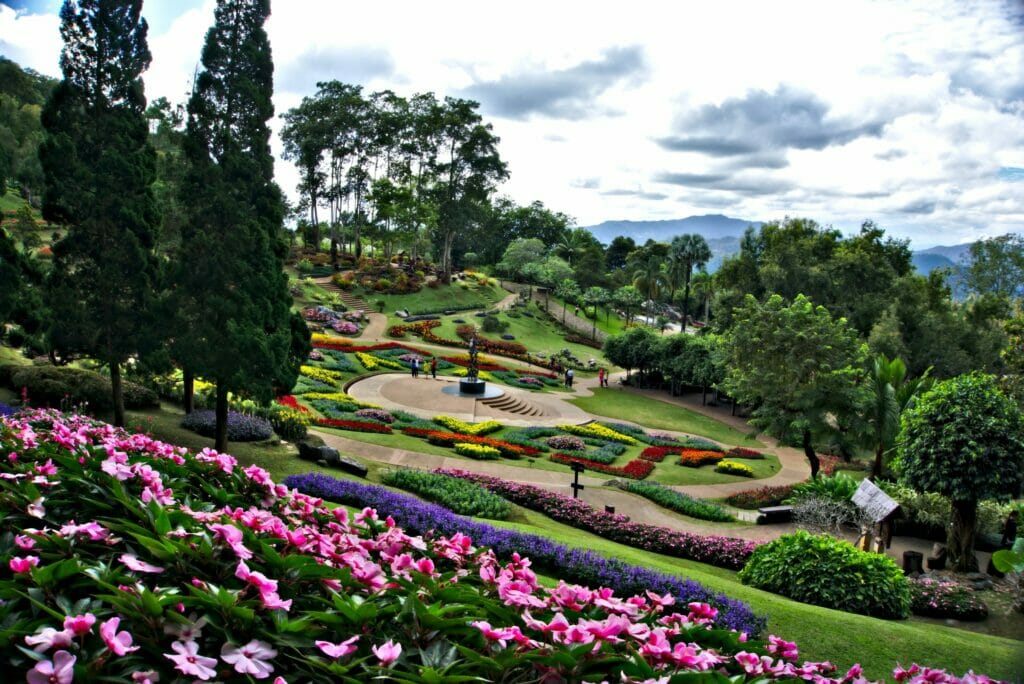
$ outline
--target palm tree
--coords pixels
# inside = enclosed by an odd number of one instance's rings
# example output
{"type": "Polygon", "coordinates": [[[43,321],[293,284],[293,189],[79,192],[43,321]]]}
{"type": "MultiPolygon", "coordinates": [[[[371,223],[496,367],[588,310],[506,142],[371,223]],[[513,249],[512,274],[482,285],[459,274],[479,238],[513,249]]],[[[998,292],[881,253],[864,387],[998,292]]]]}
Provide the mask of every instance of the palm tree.
{"type": "Polygon", "coordinates": [[[691,277],[694,268],[703,268],[711,258],[711,250],[703,236],[696,234],[685,234],[673,238],[670,248],[670,259],[679,262],[679,268],[684,276],[685,290],[683,308],[683,330],[685,331],[688,317],[689,297],[691,277]]]}
{"type": "Polygon", "coordinates": [[[575,230],[567,228],[560,237],[558,242],[552,247],[555,254],[562,257],[572,266],[573,260],[584,248],[584,236],[579,228],[575,230]]]}
{"type": "Polygon", "coordinates": [[[667,286],[667,279],[666,274],[662,267],[662,261],[657,257],[652,256],[642,263],[638,269],[633,272],[633,285],[643,292],[652,305],[658,298],[663,288],[667,286]]]}
{"type": "Polygon", "coordinates": [[[706,325],[709,321],[710,303],[713,297],[715,284],[713,276],[703,268],[696,273],[694,273],[691,279],[691,284],[698,295],[699,301],[704,310],[703,320],[706,325]]]}
{"type": "Polygon", "coordinates": [[[918,397],[931,387],[933,380],[929,375],[930,368],[918,378],[907,380],[907,367],[901,358],[888,359],[885,354],[880,354],[873,359],[870,371],[870,386],[872,399],[865,416],[866,429],[864,445],[874,450],[875,457],[871,478],[876,478],[881,475],[885,456],[894,448],[900,428],[900,418],[903,412],[913,407],[918,397]]]}

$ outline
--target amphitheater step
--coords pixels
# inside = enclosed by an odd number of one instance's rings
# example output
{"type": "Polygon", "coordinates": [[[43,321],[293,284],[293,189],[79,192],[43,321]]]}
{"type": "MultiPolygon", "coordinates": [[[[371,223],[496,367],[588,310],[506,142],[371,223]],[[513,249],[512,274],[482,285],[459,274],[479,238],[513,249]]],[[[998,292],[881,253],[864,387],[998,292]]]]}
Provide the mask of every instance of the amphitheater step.
{"type": "Polygon", "coordinates": [[[498,397],[479,400],[488,406],[501,412],[532,417],[536,417],[545,415],[544,411],[535,405],[518,397],[509,394],[505,394],[498,397]]]}

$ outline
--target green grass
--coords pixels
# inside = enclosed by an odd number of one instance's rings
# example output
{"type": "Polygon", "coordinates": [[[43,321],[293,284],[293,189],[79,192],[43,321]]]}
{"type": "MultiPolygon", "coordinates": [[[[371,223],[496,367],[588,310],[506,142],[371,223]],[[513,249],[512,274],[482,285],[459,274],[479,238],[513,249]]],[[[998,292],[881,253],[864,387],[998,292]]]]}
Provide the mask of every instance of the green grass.
{"type": "Polygon", "coordinates": [[[454,307],[473,307],[481,309],[489,308],[509,294],[495,284],[481,286],[474,284],[464,288],[456,282],[449,285],[441,285],[437,288],[423,287],[419,293],[397,295],[379,293],[356,288],[352,292],[370,304],[372,310],[377,312],[377,301],[385,301],[384,311],[389,317],[389,325],[402,322],[393,313],[397,310],[408,309],[412,312],[428,310],[439,312],[454,307]]]}
{"type": "MultiPolygon", "coordinates": [[[[0,212],[15,212],[26,204],[25,200],[12,189],[8,188],[5,194],[0,195],[0,212]]],[[[38,212],[34,212],[37,216],[38,219],[38,212]]]]}
{"type": "Polygon", "coordinates": [[[759,441],[719,421],[674,404],[612,388],[595,388],[593,397],[583,397],[567,400],[591,414],[629,421],[651,428],[670,430],[701,436],[726,444],[757,448],[764,446],[759,441]]]}

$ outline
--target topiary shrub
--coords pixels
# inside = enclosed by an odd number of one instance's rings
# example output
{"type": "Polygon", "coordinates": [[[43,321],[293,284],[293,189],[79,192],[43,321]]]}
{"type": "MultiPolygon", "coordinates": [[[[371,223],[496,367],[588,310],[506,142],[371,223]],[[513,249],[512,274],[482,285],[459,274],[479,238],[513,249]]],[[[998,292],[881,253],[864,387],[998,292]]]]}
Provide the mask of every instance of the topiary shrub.
{"type": "MultiPolygon", "coordinates": [[[[113,405],[111,385],[109,378],[96,372],[77,368],[48,366],[15,366],[2,373],[9,388],[19,393],[23,387],[27,390],[30,403],[34,406],[85,406],[89,411],[109,411],[113,405]]],[[[122,384],[125,407],[129,409],[149,408],[157,406],[159,402],[157,395],[152,390],[124,380],[122,384]]]]}
{"type": "MultiPolygon", "coordinates": [[[[239,442],[262,441],[270,438],[273,433],[272,425],[267,420],[229,410],[227,422],[228,441],[239,442]]],[[[206,437],[214,437],[216,428],[216,418],[214,410],[196,410],[186,416],[181,426],[206,437]]]]}
{"type": "Polygon", "coordinates": [[[827,535],[812,535],[802,530],[757,547],[738,576],[743,583],[803,602],[849,612],[888,619],[904,619],[910,614],[911,594],[908,580],[893,560],[885,556],[860,551],[847,542],[827,535]]]}

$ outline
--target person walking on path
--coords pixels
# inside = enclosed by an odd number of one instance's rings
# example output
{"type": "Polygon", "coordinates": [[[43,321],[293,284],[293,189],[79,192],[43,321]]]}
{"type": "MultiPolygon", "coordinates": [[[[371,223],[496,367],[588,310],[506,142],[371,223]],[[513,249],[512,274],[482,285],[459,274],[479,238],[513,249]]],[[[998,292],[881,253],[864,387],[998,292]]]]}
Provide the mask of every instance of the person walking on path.
{"type": "Polygon", "coordinates": [[[413,358],[411,365],[411,374],[413,378],[418,378],[419,362],[419,358],[413,358]]]}
{"type": "Polygon", "coordinates": [[[599,387],[604,387],[605,377],[605,370],[603,367],[599,369],[598,373],[599,387]]]}
{"type": "Polygon", "coordinates": [[[566,372],[566,387],[572,388],[573,386],[574,372],[572,368],[569,368],[566,372]]]}
{"type": "Polygon", "coordinates": [[[436,379],[437,375],[437,361],[436,357],[432,357],[430,367],[431,374],[433,379],[436,379]]]}

